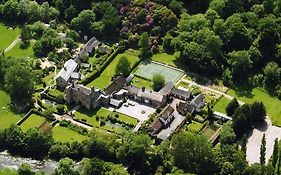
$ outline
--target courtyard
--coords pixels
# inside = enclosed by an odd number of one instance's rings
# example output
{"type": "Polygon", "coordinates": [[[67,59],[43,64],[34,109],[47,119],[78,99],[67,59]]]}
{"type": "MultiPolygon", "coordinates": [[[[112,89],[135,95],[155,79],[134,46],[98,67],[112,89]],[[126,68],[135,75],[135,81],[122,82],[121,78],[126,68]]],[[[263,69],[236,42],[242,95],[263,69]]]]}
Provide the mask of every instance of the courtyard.
{"type": "Polygon", "coordinates": [[[129,100],[128,99],[127,104],[123,104],[119,109],[116,109],[117,112],[130,116],[139,120],[139,121],[143,121],[148,120],[150,115],[154,113],[156,110],[156,109],[150,106],[144,105],[146,104],[141,104],[137,102],[129,100]],[[131,104],[133,105],[130,105],[131,104]]]}

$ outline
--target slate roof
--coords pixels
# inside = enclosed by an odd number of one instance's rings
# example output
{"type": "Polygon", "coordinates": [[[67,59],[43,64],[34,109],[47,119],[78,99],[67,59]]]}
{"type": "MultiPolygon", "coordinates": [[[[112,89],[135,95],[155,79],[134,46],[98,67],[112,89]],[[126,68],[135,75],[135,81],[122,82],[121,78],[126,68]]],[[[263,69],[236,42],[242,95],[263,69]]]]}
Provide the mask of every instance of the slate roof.
{"type": "Polygon", "coordinates": [[[165,95],[170,94],[173,88],[174,88],[174,84],[171,82],[167,82],[169,83],[165,83],[167,84],[158,92],[165,95]]]}
{"type": "Polygon", "coordinates": [[[191,95],[191,92],[186,91],[175,88],[172,89],[172,94],[176,96],[179,96],[189,99],[191,95]]]}
{"type": "Polygon", "coordinates": [[[66,81],[68,81],[72,74],[76,69],[78,66],[78,65],[73,59],[69,59],[71,60],[66,61],[64,65],[64,68],[62,68],[56,77],[56,78],[60,77],[64,79],[66,81]]]}
{"type": "Polygon", "coordinates": [[[162,119],[167,120],[171,115],[174,111],[174,108],[170,105],[169,105],[163,109],[159,115],[159,117],[164,118],[162,119]]]}
{"type": "Polygon", "coordinates": [[[191,103],[196,105],[196,107],[200,107],[202,104],[203,102],[204,104],[204,95],[202,94],[198,94],[191,102],[191,103]]]}
{"type": "Polygon", "coordinates": [[[105,89],[106,90],[104,90],[107,95],[111,95],[113,92],[117,92],[122,89],[122,88],[125,84],[126,83],[126,79],[122,76],[120,76],[118,77],[111,82],[105,89]]]}

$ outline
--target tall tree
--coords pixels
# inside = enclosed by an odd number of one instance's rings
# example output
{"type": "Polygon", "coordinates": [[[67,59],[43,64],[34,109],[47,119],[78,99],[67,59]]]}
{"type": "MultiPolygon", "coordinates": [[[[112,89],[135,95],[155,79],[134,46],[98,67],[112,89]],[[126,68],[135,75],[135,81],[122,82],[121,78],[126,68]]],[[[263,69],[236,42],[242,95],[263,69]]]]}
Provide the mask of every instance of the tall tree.
{"type": "Polygon", "coordinates": [[[276,166],[278,158],[278,138],[276,138],[274,142],[273,152],[272,157],[272,165],[275,169],[276,167],[276,166]]]}
{"type": "Polygon", "coordinates": [[[130,73],[130,70],[131,66],[129,61],[127,57],[126,56],[122,56],[119,60],[119,61],[116,67],[115,74],[120,74],[120,72],[123,76],[127,77],[130,73]]]}
{"type": "Polygon", "coordinates": [[[140,49],[140,54],[141,58],[145,59],[146,58],[150,56],[151,55],[149,47],[149,36],[147,32],[145,32],[141,34],[138,45],[139,45],[140,49]]]}
{"type": "Polygon", "coordinates": [[[8,91],[8,92],[12,99],[17,101],[18,102],[25,102],[31,99],[34,88],[33,76],[31,67],[30,67],[23,62],[25,60],[20,59],[12,65],[6,69],[4,78],[5,80],[5,87],[8,91]]]}
{"type": "Polygon", "coordinates": [[[174,136],[172,140],[172,146],[174,149],[173,153],[175,165],[184,170],[187,172],[199,174],[199,175],[212,174],[214,170],[213,154],[212,149],[210,144],[206,139],[206,138],[198,135],[194,135],[190,133],[186,132],[181,132],[174,136]]]}
{"type": "Polygon", "coordinates": [[[239,107],[239,104],[236,98],[233,98],[229,103],[226,108],[226,112],[228,116],[232,116],[237,108],[239,107]]]}
{"type": "Polygon", "coordinates": [[[265,134],[263,134],[263,137],[261,142],[260,151],[260,164],[263,165],[265,164],[265,160],[266,148],[266,141],[265,134]]]}
{"type": "Polygon", "coordinates": [[[152,80],[153,90],[158,91],[165,86],[165,80],[164,76],[163,76],[160,74],[154,74],[152,80]]]}
{"type": "Polygon", "coordinates": [[[80,174],[78,170],[75,168],[75,164],[72,160],[68,158],[64,158],[59,161],[59,165],[58,166],[55,170],[54,175],[78,175],[80,174]]]}

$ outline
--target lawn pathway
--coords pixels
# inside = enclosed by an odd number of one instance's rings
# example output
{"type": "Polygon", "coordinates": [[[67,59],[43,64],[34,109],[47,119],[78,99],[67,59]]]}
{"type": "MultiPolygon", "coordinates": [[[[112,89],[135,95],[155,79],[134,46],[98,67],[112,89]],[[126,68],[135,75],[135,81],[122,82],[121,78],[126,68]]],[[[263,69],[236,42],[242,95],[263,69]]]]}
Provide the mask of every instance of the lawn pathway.
{"type": "Polygon", "coordinates": [[[88,130],[92,130],[92,127],[81,122],[75,121],[71,116],[65,115],[62,116],[57,114],[54,114],[55,118],[59,121],[63,121],[64,120],[69,121],[73,124],[84,128],[88,130]]]}
{"type": "Polygon", "coordinates": [[[8,47],[4,50],[4,54],[5,53],[11,50],[17,43],[21,41],[20,37],[18,36],[8,47]]]}

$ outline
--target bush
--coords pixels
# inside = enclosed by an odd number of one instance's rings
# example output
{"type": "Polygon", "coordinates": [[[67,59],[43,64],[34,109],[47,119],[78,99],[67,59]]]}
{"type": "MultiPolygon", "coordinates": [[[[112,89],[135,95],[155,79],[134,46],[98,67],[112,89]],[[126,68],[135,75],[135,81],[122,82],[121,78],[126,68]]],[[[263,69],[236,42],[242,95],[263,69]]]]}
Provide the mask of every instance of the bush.
{"type": "Polygon", "coordinates": [[[64,105],[59,104],[58,106],[57,104],[57,112],[60,114],[64,114],[65,110],[65,109],[64,105]]]}
{"type": "Polygon", "coordinates": [[[68,127],[70,123],[69,121],[63,120],[61,121],[60,121],[59,125],[63,127],[68,127]]]}
{"type": "Polygon", "coordinates": [[[105,125],[105,121],[103,119],[100,123],[100,126],[104,126],[105,125]]]}

